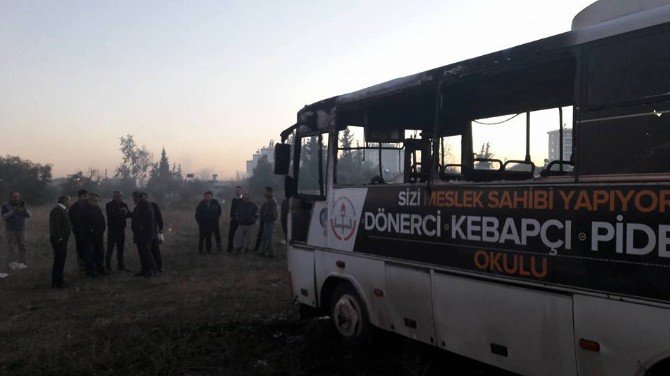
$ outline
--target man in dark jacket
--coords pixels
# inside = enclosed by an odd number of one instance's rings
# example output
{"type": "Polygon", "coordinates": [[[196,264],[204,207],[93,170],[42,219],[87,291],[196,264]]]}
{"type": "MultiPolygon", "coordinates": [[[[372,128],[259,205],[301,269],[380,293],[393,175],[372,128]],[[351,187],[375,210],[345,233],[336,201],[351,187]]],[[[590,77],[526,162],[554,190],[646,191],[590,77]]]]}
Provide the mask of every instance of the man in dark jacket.
{"type": "Polygon", "coordinates": [[[52,269],[52,288],[56,288],[60,289],[64,287],[63,272],[66,258],[68,241],[71,230],[71,226],[67,210],[70,205],[71,200],[69,196],[61,196],[58,200],[58,204],[51,211],[49,217],[49,226],[50,240],[53,250],[54,257],[52,269]]]}
{"type": "Polygon", "coordinates": [[[19,192],[11,192],[9,201],[3,204],[1,210],[1,216],[5,221],[7,245],[7,264],[10,269],[27,269],[25,257],[25,241],[26,219],[32,217],[26,207],[26,203],[22,200],[19,192]],[[18,256],[15,254],[18,247],[18,256]]]}
{"type": "MultiPolygon", "coordinates": [[[[218,222],[222,212],[221,207],[217,200],[213,198],[212,192],[208,191],[204,193],[203,198],[198,205],[196,209],[195,218],[199,227],[199,240],[198,247],[199,253],[203,253],[203,244],[207,253],[211,253],[211,239],[212,235],[217,230],[219,225],[218,222]]],[[[220,235],[217,240],[217,244],[218,249],[221,250],[220,235]]]]}
{"type": "MultiPolygon", "coordinates": [[[[222,208],[220,204],[216,199],[212,198],[211,200],[218,209],[218,214],[213,224],[212,231],[216,243],[217,251],[222,252],[223,250],[222,245],[222,241],[219,222],[222,214],[222,208]]],[[[212,194],[210,191],[209,193],[211,196],[212,194]]]]}
{"type": "Polygon", "coordinates": [[[82,238],[85,243],[85,261],[86,275],[94,277],[100,274],[107,274],[104,268],[104,235],[106,228],[106,223],[104,215],[99,205],[100,199],[99,195],[95,193],[91,193],[87,204],[83,205],[81,216],[80,228],[82,232],[82,238]]]}
{"type": "Polygon", "coordinates": [[[150,252],[151,243],[157,236],[157,228],[152,206],[148,201],[144,193],[137,191],[133,193],[133,198],[136,205],[133,211],[132,216],[131,226],[133,233],[133,242],[136,244],[140,258],[141,266],[141,270],[135,276],[151,277],[156,269],[155,261],[150,252]]]}
{"type": "Polygon", "coordinates": [[[265,187],[264,193],[265,201],[262,205],[260,211],[260,220],[262,224],[263,231],[262,232],[261,239],[260,254],[266,257],[273,258],[274,256],[274,241],[273,236],[275,223],[278,217],[277,203],[273,195],[273,191],[272,187],[265,187]]]}
{"type": "Polygon", "coordinates": [[[82,210],[87,202],[88,200],[88,192],[84,189],[77,191],[78,201],[71,205],[68,211],[68,213],[74,236],[78,263],[80,270],[84,270],[85,266],[84,263],[85,245],[82,238],[81,225],[82,220],[81,219],[82,210]]]}
{"type": "Polygon", "coordinates": [[[240,202],[242,202],[242,188],[238,185],[235,189],[235,196],[232,198],[230,208],[230,217],[228,237],[228,246],[227,250],[229,253],[232,252],[233,246],[233,242],[235,233],[238,226],[238,222],[235,218],[237,208],[240,202]]]}
{"type": "Polygon", "coordinates": [[[243,249],[246,254],[247,253],[251,244],[251,233],[258,218],[258,207],[255,203],[251,201],[251,195],[248,193],[244,193],[242,202],[240,202],[237,208],[235,217],[238,223],[238,227],[235,234],[234,243],[234,248],[236,252],[241,252],[243,249]]]}
{"type": "Polygon", "coordinates": [[[127,205],[123,200],[122,192],[118,191],[113,191],[113,200],[106,204],[107,225],[108,229],[107,235],[107,250],[105,260],[105,267],[108,272],[111,271],[111,260],[115,245],[117,250],[117,267],[119,271],[125,270],[124,255],[125,235],[125,231],[127,223],[127,218],[131,218],[131,212],[127,205]]]}
{"type": "Polygon", "coordinates": [[[162,259],[160,251],[160,245],[164,239],[163,235],[164,225],[162,214],[159,207],[157,203],[153,202],[150,202],[151,204],[157,229],[156,237],[152,241],[150,250],[155,262],[156,266],[156,272],[163,273],[163,266],[162,259]]]}

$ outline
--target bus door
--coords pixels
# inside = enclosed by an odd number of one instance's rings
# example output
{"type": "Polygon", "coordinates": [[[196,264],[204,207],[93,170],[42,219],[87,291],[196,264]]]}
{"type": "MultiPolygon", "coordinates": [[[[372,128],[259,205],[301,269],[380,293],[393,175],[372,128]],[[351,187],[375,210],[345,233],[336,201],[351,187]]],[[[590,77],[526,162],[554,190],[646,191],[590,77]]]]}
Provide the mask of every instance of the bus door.
{"type": "Polygon", "coordinates": [[[295,187],[296,191],[290,209],[291,233],[290,242],[311,247],[324,247],[326,243],[325,223],[326,219],[326,174],[328,133],[302,137],[296,140],[297,152],[294,158],[294,163],[297,167],[294,175],[296,179],[295,187]]]}
{"type": "Polygon", "coordinates": [[[289,271],[297,271],[292,274],[292,286],[295,300],[314,307],[317,301],[314,274],[314,251],[327,245],[326,225],[327,221],[326,188],[327,155],[328,133],[321,133],[296,138],[294,146],[293,166],[294,164],[293,177],[288,180],[293,181],[292,188],[295,191],[290,200],[288,219],[289,224],[288,228],[289,234],[288,255],[289,271]]]}

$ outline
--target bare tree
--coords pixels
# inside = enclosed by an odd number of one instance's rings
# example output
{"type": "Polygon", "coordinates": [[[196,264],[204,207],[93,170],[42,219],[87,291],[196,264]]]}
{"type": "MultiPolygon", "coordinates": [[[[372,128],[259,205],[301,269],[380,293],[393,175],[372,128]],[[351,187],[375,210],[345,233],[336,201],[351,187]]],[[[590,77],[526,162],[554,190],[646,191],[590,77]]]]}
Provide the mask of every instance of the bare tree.
{"type": "Polygon", "coordinates": [[[152,155],[146,148],[144,145],[138,146],[135,141],[133,135],[130,134],[120,137],[120,151],[123,153],[122,162],[117,168],[116,176],[122,178],[132,178],[140,186],[145,186],[152,166],[152,155]]]}
{"type": "Polygon", "coordinates": [[[479,159],[483,159],[483,161],[476,162],[475,167],[477,169],[485,170],[489,170],[493,169],[492,163],[490,161],[494,155],[491,151],[490,142],[485,142],[487,143],[482,144],[481,150],[479,154],[475,154],[475,158],[479,159]]]}

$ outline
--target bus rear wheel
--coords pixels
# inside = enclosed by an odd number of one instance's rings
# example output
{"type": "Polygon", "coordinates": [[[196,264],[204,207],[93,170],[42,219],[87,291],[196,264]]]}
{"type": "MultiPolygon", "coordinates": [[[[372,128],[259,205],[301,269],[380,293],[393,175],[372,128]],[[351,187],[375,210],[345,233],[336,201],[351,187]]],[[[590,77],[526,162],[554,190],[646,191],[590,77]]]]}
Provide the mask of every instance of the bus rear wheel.
{"type": "Polygon", "coordinates": [[[340,283],[336,288],[333,294],[330,306],[331,319],[335,328],[343,339],[353,345],[366,345],[370,343],[371,337],[371,328],[366,308],[358,295],[352,286],[347,283],[340,283]]]}

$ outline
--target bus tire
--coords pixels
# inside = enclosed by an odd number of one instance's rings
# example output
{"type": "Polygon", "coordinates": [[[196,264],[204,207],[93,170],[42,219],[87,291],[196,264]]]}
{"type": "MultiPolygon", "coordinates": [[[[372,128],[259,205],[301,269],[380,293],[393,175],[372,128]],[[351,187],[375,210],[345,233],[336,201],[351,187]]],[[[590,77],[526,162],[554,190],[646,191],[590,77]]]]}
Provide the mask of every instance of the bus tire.
{"type": "Polygon", "coordinates": [[[330,306],[331,319],[334,326],[341,338],[350,345],[359,346],[365,346],[371,343],[372,337],[372,330],[366,307],[353,287],[348,283],[343,282],[337,285],[333,293],[330,306]]]}
{"type": "Polygon", "coordinates": [[[670,373],[670,358],[661,361],[657,363],[644,373],[644,376],[654,376],[669,375],[670,373]]]}

